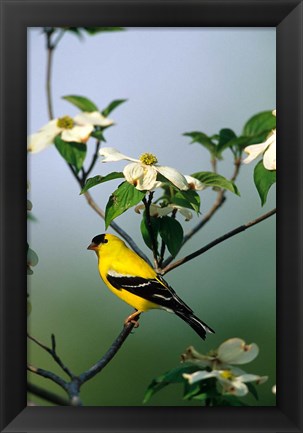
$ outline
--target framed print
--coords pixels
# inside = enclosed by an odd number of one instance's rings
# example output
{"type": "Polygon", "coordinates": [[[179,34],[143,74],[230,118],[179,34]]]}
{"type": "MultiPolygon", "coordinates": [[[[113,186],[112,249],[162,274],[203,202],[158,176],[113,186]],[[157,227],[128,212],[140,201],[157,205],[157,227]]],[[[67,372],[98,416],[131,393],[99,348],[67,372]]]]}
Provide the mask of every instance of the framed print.
{"type": "Polygon", "coordinates": [[[301,330],[302,250],[301,228],[302,220],[302,1],[114,1],[21,1],[1,0],[1,417],[1,432],[41,431],[160,432],[198,431],[301,432],[302,428],[301,330]],[[276,190],[276,136],[278,145],[278,181],[276,190]],[[27,219],[24,211],[27,196],[27,219]]]}

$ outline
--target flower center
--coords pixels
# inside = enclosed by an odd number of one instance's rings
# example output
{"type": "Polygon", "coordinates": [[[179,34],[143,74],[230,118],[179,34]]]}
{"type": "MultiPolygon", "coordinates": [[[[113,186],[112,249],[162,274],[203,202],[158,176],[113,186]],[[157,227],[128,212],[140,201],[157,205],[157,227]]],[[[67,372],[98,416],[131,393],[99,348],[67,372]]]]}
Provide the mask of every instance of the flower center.
{"type": "Polygon", "coordinates": [[[234,377],[234,376],[230,371],[226,370],[225,370],[221,372],[220,371],[220,376],[224,379],[232,381],[234,377]]]}
{"type": "Polygon", "coordinates": [[[59,128],[66,129],[72,129],[74,125],[74,122],[72,118],[66,115],[62,117],[57,120],[57,125],[59,128]]]}
{"type": "Polygon", "coordinates": [[[140,162],[141,162],[146,165],[152,165],[158,162],[156,156],[150,153],[143,153],[139,158],[140,162]]]}

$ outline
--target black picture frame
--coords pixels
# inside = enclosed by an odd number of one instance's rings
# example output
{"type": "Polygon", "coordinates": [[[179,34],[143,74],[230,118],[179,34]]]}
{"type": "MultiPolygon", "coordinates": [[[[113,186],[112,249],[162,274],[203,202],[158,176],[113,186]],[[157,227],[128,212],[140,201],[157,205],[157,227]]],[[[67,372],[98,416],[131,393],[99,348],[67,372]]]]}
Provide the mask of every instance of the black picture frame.
{"type": "Polygon", "coordinates": [[[1,297],[0,301],[1,315],[1,432],[147,432],[302,432],[302,286],[302,118],[302,97],[303,7],[302,0],[241,0],[117,1],[69,0],[61,1],[1,0],[1,144],[0,148],[1,202],[1,297]],[[202,411],[197,408],[149,407],[79,407],[26,407],[26,287],[25,271],[26,219],[25,215],[26,185],[26,76],[27,50],[26,41],[27,27],[60,26],[73,26],[94,25],[134,27],[232,27],[277,27],[277,78],[278,182],[277,277],[278,318],[277,322],[278,350],[278,390],[276,407],[207,408],[202,411]]]}

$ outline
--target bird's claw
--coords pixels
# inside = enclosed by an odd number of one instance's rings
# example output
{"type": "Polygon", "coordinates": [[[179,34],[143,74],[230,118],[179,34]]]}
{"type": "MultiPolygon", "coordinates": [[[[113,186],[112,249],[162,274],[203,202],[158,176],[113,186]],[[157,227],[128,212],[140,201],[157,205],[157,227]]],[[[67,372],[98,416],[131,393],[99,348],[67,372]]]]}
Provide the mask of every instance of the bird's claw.
{"type": "Polygon", "coordinates": [[[130,323],[132,323],[134,326],[134,328],[138,328],[139,327],[139,323],[138,320],[134,319],[138,317],[139,318],[141,312],[139,311],[134,311],[136,312],[132,314],[125,319],[124,324],[126,326],[130,323]]]}

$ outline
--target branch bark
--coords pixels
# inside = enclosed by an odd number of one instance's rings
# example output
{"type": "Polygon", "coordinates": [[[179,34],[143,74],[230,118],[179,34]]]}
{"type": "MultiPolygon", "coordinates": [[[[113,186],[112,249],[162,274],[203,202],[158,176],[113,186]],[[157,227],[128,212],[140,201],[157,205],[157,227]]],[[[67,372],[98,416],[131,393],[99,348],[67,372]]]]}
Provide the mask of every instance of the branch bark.
{"type": "MultiPolygon", "coordinates": [[[[35,367],[31,365],[27,366],[28,371],[53,381],[67,392],[69,398],[69,402],[56,395],[29,383],[28,386],[28,390],[43,398],[56,404],[70,405],[77,406],[83,406],[79,396],[81,387],[81,386],[97,374],[103,370],[106,365],[110,362],[119,350],[135,326],[134,323],[128,322],[130,323],[125,324],[122,330],[103,357],[87,370],[77,376],[73,374],[67,373],[70,371],[61,361],[57,362],[60,366],[69,376],[69,380],[65,380],[56,374],[47,370],[35,367]]],[[[54,343],[52,349],[51,349],[33,337],[28,336],[33,342],[46,351],[56,360],[58,357],[55,352],[54,343]]],[[[53,336],[51,341],[55,341],[53,336]]],[[[137,318],[138,321],[139,316],[137,318]]]]}
{"type": "Polygon", "coordinates": [[[252,221],[240,226],[220,237],[216,239],[200,249],[194,252],[167,266],[161,271],[161,275],[163,275],[174,269],[206,252],[207,251],[220,243],[234,236],[263,221],[276,213],[276,209],[274,209],[269,212],[252,221]]]}

